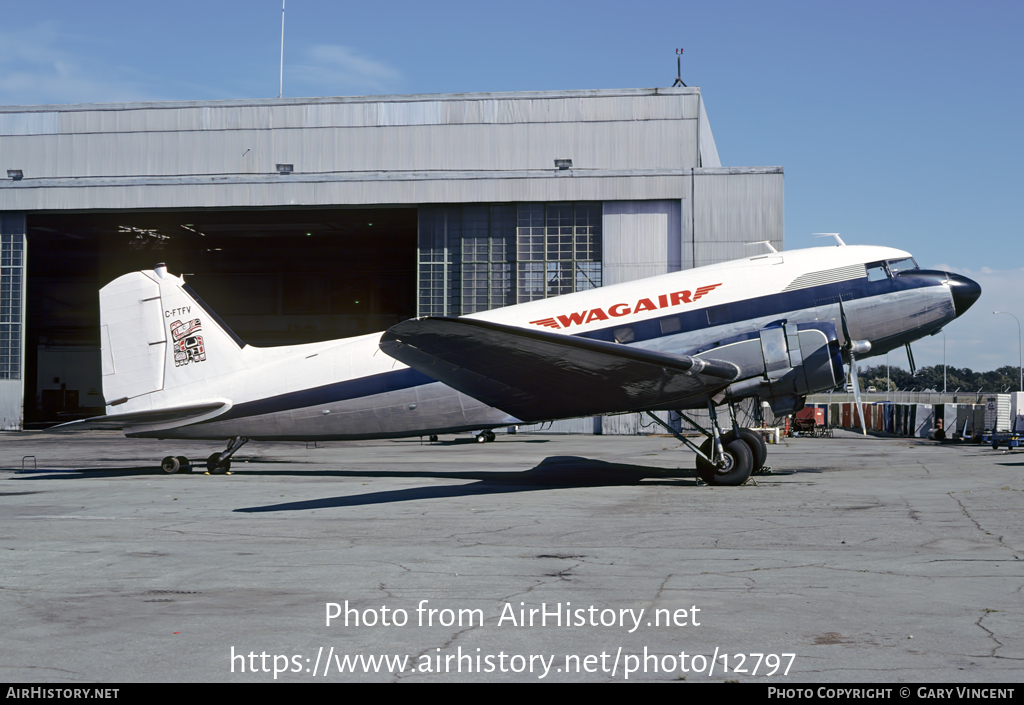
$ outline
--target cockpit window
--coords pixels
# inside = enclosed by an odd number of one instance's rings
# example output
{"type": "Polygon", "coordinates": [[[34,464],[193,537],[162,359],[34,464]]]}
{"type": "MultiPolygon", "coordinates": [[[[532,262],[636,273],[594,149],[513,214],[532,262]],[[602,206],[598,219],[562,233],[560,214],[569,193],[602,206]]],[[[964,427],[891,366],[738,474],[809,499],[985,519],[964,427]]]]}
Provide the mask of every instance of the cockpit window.
{"type": "Polygon", "coordinates": [[[865,265],[869,282],[884,280],[888,278],[886,267],[884,262],[873,262],[865,265]]]}
{"type": "Polygon", "coordinates": [[[920,268],[914,259],[911,257],[895,260],[891,260],[887,262],[890,270],[894,275],[901,271],[916,269],[920,268]]]}

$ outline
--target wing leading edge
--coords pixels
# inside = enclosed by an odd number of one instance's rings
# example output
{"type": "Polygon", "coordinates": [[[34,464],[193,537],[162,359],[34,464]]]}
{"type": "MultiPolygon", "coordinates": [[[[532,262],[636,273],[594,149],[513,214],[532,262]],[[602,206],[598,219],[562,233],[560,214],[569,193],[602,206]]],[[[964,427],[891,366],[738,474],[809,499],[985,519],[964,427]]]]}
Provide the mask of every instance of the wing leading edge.
{"type": "Polygon", "coordinates": [[[415,369],[459,391],[526,422],[659,408],[670,408],[696,396],[708,396],[729,385],[739,375],[739,368],[731,363],[652,351],[612,343],[514,327],[475,319],[430,317],[402,322],[384,333],[379,346],[384,352],[415,369]]]}

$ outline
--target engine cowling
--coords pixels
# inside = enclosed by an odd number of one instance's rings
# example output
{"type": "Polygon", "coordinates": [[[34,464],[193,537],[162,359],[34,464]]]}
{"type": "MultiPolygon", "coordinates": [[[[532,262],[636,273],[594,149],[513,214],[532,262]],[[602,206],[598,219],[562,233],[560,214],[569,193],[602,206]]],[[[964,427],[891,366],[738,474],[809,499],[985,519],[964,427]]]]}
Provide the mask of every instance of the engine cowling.
{"type": "Polygon", "coordinates": [[[776,414],[790,414],[803,407],[805,395],[831,390],[842,383],[844,373],[841,347],[834,323],[817,321],[803,324],[778,323],[730,341],[724,341],[714,348],[700,352],[697,357],[730,361],[741,369],[740,379],[725,390],[726,399],[733,401],[754,396],[769,403],[776,414]]]}

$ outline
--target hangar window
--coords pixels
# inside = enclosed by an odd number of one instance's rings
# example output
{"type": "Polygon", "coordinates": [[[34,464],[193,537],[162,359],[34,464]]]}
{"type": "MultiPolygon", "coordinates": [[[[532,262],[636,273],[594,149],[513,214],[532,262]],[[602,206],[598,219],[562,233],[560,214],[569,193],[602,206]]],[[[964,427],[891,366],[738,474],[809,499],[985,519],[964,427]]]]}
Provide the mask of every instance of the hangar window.
{"type": "Polygon", "coordinates": [[[601,226],[602,208],[600,203],[566,203],[562,204],[519,204],[518,209],[517,246],[518,257],[517,302],[521,303],[599,287],[601,283],[601,226]]]}
{"type": "Polygon", "coordinates": [[[602,207],[600,203],[521,204],[420,207],[418,262],[418,315],[453,316],[485,311],[509,305],[599,287],[601,283],[601,223],[602,207]]]}
{"type": "Polygon", "coordinates": [[[21,339],[23,256],[24,247],[23,236],[6,233],[0,236],[0,379],[21,379],[21,339]]]}

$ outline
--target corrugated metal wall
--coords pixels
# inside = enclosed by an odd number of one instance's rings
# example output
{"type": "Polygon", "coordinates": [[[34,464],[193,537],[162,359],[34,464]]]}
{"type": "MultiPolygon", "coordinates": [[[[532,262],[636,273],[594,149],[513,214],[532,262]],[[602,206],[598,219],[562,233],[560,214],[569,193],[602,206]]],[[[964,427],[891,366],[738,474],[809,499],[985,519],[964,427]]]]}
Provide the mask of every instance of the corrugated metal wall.
{"type": "Polygon", "coordinates": [[[704,136],[704,163],[714,142],[698,100],[700,89],[682,88],[531,93],[73,106],[0,109],[0,169],[22,169],[25,179],[16,183],[0,179],[0,211],[87,209],[244,207],[583,200],[677,199],[683,197],[682,173],[698,164],[698,129],[704,136]],[[556,174],[555,158],[573,159],[573,169],[556,174]],[[292,175],[278,176],[276,164],[293,164],[292,175]]]}
{"type": "Polygon", "coordinates": [[[240,101],[181,102],[29,107],[0,107],[0,135],[61,134],[153,132],[215,130],[245,130],[461,124],[502,124],[544,122],[589,122],[667,120],[697,120],[699,88],[653,89],[529,92],[498,94],[451,94],[424,96],[382,96],[240,101]]]}
{"type": "Polygon", "coordinates": [[[683,262],[686,267],[698,267],[763,253],[765,249],[750,247],[747,243],[769,240],[776,249],[783,250],[784,221],[783,194],[783,172],[781,167],[768,168],[739,168],[697,169],[693,171],[691,190],[692,195],[691,208],[684,226],[683,262]]]}
{"type": "Polygon", "coordinates": [[[605,286],[677,271],[681,268],[681,201],[677,200],[605,202],[603,218],[604,247],[603,252],[603,277],[605,286]]]}
{"type": "Polygon", "coordinates": [[[111,132],[1,137],[3,168],[22,168],[26,179],[143,176],[205,176],[254,173],[276,174],[276,163],[290,163],[299,174],[372,171],[521,170],[554,170],[554,158],[572,157],[575,169],[671,169],[695,160],[695,123],[663,120],[447,125],[408,125],[389,127],[345,127],[278,129],[111,132]]]}
{"type": "Polygon", "coordinates": [[[709,121],[705,109],[705,104],[703,100],[699,100],[699,148],[700,162],[698,166],[704,168],[717,168],[722,166],[709,121]]]}
{"type": "Polygon", "coordinates": [[[560,177],[550,170],[546,172],[474,174],[447,173],[402,175],[371,173],[349,175],[308,177],[296,176],[211,177],[123,179],[99,179],[72,185],[65,179],[43,185],[19,181],[26,186],[11,186],[12,181],[0,179],[0,211],[39,211],[73,209],[110,209],[191,208],[300,206],[533,202],[590,201],[678,198],[685,189],[683,175],[655,175],[597,172],[591,175],[577,174],[560,177]]]}
{"type": "Polygon", "coordinates": [[[28,179],[100,176],[199,175],[248,173],[242,155],[256,163],[260,173],[274,173],[276,163],[293,163],[298,173],[375,170],[466,169],[482,170],[552,169],[555,157],[573,157],[576,168],[677,168],[696,164],[697,91],[679,90],[621,95],[527,94],[496,99],[467,95],[442,96],[435,100],[398,99],[340,99],[331,103],[220,105],[171,104],[134,106],[70,106],[60,110],[28,112],[0,111],[3,162],[20,164],[28,179]]]}

